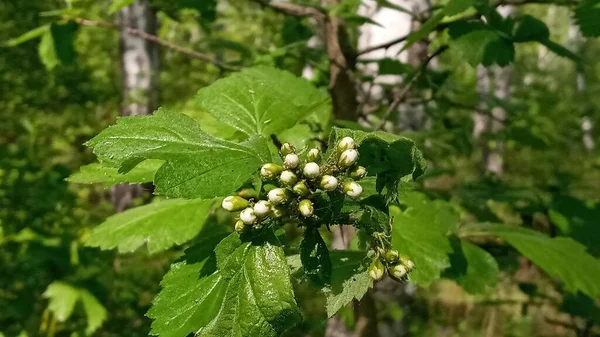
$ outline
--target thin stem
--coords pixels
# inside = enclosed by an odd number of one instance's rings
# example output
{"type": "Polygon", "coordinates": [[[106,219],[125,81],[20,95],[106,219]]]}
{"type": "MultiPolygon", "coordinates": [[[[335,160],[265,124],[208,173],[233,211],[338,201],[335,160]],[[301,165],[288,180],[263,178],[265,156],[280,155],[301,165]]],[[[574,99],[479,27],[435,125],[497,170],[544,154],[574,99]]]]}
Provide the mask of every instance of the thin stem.
{"type": "Polygon", "coordinates": [[[82,26],[97,27],[102,27],[124,32],[129,35],[136,36],[174,50],[178,52],[186,55],[212,64],[223,70],[238,70],[239,68],[220,62],[200,52],[185,48],[174,43],[160,38],[157,36],[153,35],[141,30],[129,27],[124,27],[107,22],[90,20],[78,17],[73,20],[82,26]]]}

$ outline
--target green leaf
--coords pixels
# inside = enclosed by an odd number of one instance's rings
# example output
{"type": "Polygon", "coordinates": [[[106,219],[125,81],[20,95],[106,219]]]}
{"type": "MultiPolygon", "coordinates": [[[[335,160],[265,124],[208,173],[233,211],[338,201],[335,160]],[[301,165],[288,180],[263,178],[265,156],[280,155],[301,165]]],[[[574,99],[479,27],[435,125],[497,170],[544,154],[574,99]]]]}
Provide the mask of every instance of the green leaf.
{"type": "Polygon", "coordinates": [[[300,255],[305,274],[317,285],[322,286],[329,285],[331,280],[331,262],[327,246],[317,228],[311,227],[305,230],[302,241],[300,245],[300,255]]]}
{"type": "Polygon", "coordinates": [[[39,38],[43,36],[48,32],[50,28],[49,24],[35,28],[15,38],[8,40],[3,44],[8,47],[13,47],[33,39],[39,38]]]}
{"type": "Polygon", "coordinates": [[[73,63],[76,57],[76,52],[74,46],[75,32],[77,31],[78,25],[74,21],[70,21],[64,24],[52,23],[50,29],[54,45],[56,55],[61,64],[66,65],[74,64],[73,63]]]}
{"type": "Polygon", "coordinates": [[[583,0],[576,6],[574,16],[576,24],[578,25],[581,31],[583,36],[588,37],[596,37],[600,36],[600,20],[597,19],[600,17],[600,0],[583,0]]]}
{"type": "Polygon", "coordinates": [[[156,172],[163,163],[161,160],[145,160],[128,172],[123,174],[119,173],[117,168],[104,166],[100,163],[95,163],[83,166],[80,168],[80,172],[75,173],[68,177],[66,180],[73,183],[86,184],[93,184],[100,183],[107,187],[122,183],[141,183],[152,182],[154,176],[156,172]]]}
{"type": "Polygon", "coordinates": [[[446,5],[444,8],[444,12],[446,16],[451,16],[459,14],[465,11],[475,4],[473,0],[450,0],[446,5]]]}
{"type": "Polygon", "coordinates": [[[564,297],[559,309],[564,312],[568,313],[572,316],[580,317],[588,321],[594,322],[596,324],[600,324],[600,307],[596,304],[594,300],[580,293],[574,294],[570,294],[566,293],[564,297]]]}
{"type": "Polygon", "coordinates": [[[415,43],[422,40],[428,36],[432,32],[436,29],[438,25],[446,15],[444,11],[439,11],[434,14],[426,21],[423,24],[419,30],[415,32],[410,33],[406,40],[406,42],[401,51],[407,50],[415,43]]]}
{"type": "Polygon", "coordinates": [[[53,314],[57,321],[64,322],[70,317],[74,309],[76,303],[80,295],[78,289],[66,283],[58,281],[55,281],[49,285],[43,294],[43,297],[49,299],[48,310],[53,314]]]}
{"type": "MultiPolygon", "coordinates": [[[[326,160],[331,163],[335,161],[340,155],[337,150],[337,144],[343,137],[352,137],[360,147],[359,149],[360,157],[358,163],[366,168],[369,176],[377,176],[377,186],[385,186],[388,190],[388,198],[393,200],[397,191],[397,187],[401,180],[415,180],[426,170],[426,163],[421,153],[417,148],[414,142],[407,138],[393,135],[383,132],[374,132],[370,133],[357,130],[346,129],[342,129],[334,127],[329,138],[329,149],[325,156],[326,160]]],[[[378,192],[383,191],[379,188],[378,192]]]]}
{"type": "Polygon", "coordinates": [[[109,8],[109,14],[113,14],[125,7],[126,7],[134,3],[136,1],[134,0],[113,0],[109,8]]]}
{"type": "Polygon", "coordinates": [[[567,290],[574,293],[580,291],[592,298],[600,298],[600,261],[586,253],[585,246],[569,238],[561,237],[550,238],[538,232],[528,229],[496,224],[486,224],[488,225],[468,226],[464,228],[464,233],[468,235],[494,235],[504,240],[537,265],[551,276],[562,280],[567,290]]]}
{"type": "Polygon", "coordinates": [[[378,65],[378,75],[398,75],[407,74],[413,70],[412,66],[395,59],[388,58],[384,58],[377,61],[378,65]]]}
{"type": "Polygon", "coordinates": [[[236,143],[216,138],[204,132],[194,119],[184,115],[160,109],[151,116],[124,117],[119,119],[116,125],[106,129],[87,143],[102,162],[113,167],[125,167],[128,161],[143,159],[154,159],[167,161],[155,174],[156,193],[170,197],[199,198],[209,198],[228,195],[238,188],[256,172],[262,163],[271,161],[271,156],[265,139],[259,136],[250,139],[243,143],[236,143]]]}
{"type": "Polygon", "coordinates": [[[107,310],[91,293],[84,289],[79,289],[80,296],[87,319],[87,325],[85,331],[86,335],[90,335],[94,333],[97,329],[101,327],[104,322],[107,318],[107,310]]]}
{"type": "Polygon", "coordinates": [[[492,255],[483,249],[473,244],[466,241],[452,240],[453,252],[450,256],[451,264],[451,268],[445,271],[444,276],[455,280],[467,292],[473,294],[480,294],[489,293],[497,283],[499,276],[499,269],[498,264],[492,255]]]}
{"type": "Polygon", "coordinates": [[[326,94],[318,90],[305,80],[294,76],[290,73],[269,67],[257,67],[247,69],[217,81],[210,86],[200,90],[196,97],[197,106],[210,113],[220,120],[248,135],[269,135],[278,133],[292,127],[300,120],[321,106],[329,102],[326,94]]]}
{"type": "Polygon", "coordinates": [[[544,41],[549,39],[550,33],[548,28],[545,23],[538,19],[530,15],[525,15],[519,20],[513,35],[513,39],[517,42],[540,41],[544,41]]]}
{"type": "Polygon", "coordinates": [[[41,61],[48,70],[54,69],[59,63],[59,59],[56,53],[53,36],[49,29],[42,35],[39,45],[38,52],[41,61]]]}
{"type": "Polygon", "coordinates": [[[402,254],[406,254],[414,261],[416,268],[409,276],[410,280],[416,284],[427,287],[434,280],[439,278],[442,271],[450,266],[448,254],[452,252],[452,248],[447,236],[456,231],[459,223],[459,216],[451,205],[444,201],[440,200],[431,201],[421,193],[415,192],[403,192],[399,197],[401,203],[407,208],[403,211],[397,206],[390,206],[390,215],[393,219],[392,228],[392,244],[400,250],[402,254]]]}
{"type": "Polygon", "coordinates": [[[368,268],[370,261],[365,252],[359,251],[331,251],[330,254],[332,266],[331,281],[331,286],[324,289],[326,296],[326,308],[328,317],[332,317],[339,310],[354,300],[360,300],[372,285],[372,280],[368,273],[368,268]]]}
{"type": "Polygon", "coordinates": [[[558,228],[563,235],[571,237],[585,245],[592,254],[596,256],[600,256],[600,226],[598,226],[598,219],[600,219],[600,204],[577,199],[567,195],[556,195],[553,198],[549,214],[550,219],[558,228]]]}
{"type": "Polygon", "coordinates": [[[461,56],[470,64],[474,66],[481,64],[488,66],[495,64],[502,66],[507,65],[514,60],[515,51],[513,43],[507,39],[501,36],[495,31],[485,27],[475,26],[467,26],[463,23],[458,23],[450,26],[450,34],[453,40],[449,47],[461,56]],[[469,31],[465,33],[462,29],[468,29],[469,31]]]}
{"type": "Polygon", "coordinates": [[[148,315],[154,319],[151,334],[172,337],[185,337],[191,333],[201,337],[256,336],[274,337],[299,322],[301,318],[294,296],[286,259],[282,249],[278,244],[274,235],[270,233],[244,242],[236,232],[232,234],[217,247],[216,252],[219,270],[208,276],[204,276],[202,263],[188,264],[184,262],[175,264],[161,283],[163,289],[157,297],[148,315]]]}
{"type": "Polygon", "coordinates": [[[198,234],[209,214],[210,208],[214,200],[195,199],[191,200],[174,199],[157,202],[134,208],[111,216],[104,222],[94,229],[89,240],[85,245],[107,249],[118,248],[118,252],[131,252],[146,243],[149,252],[154,253],[188,241],[198,234]]]}

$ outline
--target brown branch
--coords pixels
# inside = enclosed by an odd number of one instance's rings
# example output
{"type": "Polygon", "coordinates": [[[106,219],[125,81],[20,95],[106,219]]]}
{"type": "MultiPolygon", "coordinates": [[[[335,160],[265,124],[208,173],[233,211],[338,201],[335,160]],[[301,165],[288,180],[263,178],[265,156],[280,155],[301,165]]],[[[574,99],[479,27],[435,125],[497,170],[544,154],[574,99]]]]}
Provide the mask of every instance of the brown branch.
{"type": "Polygon", "coordinates": [[[406,40],[410,35],[410,33],[401,37],[391,40],[387,42],[376,45],[369,47],[366,48],[357,52],[357,56],[359,56],[370,52],[375,50],[382,49],[387,49],[394,45],[402,42],[406,40]]]}
{"type": "Polygon", "coordinates": [[[89,20],[84,18],[75,18],[74,21],[83,26],[107,28],[123,32],[130,35],[139,37],[144,39],[174,50],[178,52],[186,55],[212,64],[223,70],[239,70],[238,68],[218,61],[200,52],[185,48],[174,43],[160,38],[157,36],[153,35],[141,30],[129,27],[124,27],[106,22],[89,20]]]}
{"type": "Polygon", "coordinates": [[[403,88],[388,108],[384,114],[379,124],[375,130],[381,130],[389,118],[391,114],[400,104],[404,100],[411,89],[414,82],[426,69],[429,63],[436,57],[448,49],[448,46],[442,46],[436,51],[427,58],[419,68],[409,79],[407,83],[405,83],[403,88]]]}

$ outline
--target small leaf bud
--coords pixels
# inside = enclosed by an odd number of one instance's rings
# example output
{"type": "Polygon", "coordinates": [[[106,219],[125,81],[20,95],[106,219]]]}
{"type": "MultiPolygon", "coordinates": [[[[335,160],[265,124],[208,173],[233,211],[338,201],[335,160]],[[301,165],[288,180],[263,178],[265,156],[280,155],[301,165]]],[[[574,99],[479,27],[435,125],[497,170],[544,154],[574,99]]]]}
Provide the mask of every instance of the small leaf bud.
{"type": "Polygon", "coordinates": [[[363,190],[361,185],[353,181],[348,181],[344,183],[344,191],[346,195],[353,199],[358,199],[361,195],[363,190]]]}
{"type": "Polygon", "coordinates": [[[256,216],[260,217],[264,217],[270,214],[271,210],[271,203],[265,200],[260,200],[254,205],[253,209],[256,216]]]}
{"type": "Polygon", "coordinates": [[[308,187],[304,181],[300,181],[294,185],[292,189],[294,193],[300,196],[307,196],[310,192],[310,191],[308,187]]]}
{"type": "Polygon", "coordinates": [[[357,166],[353,168],[352,168],[349,174],[351,178],[352,178],[355,180],[359,180],[365,177],[367,172],[366,171],[365,167],[361,166],[357,166]]]}
{"type": "Polygon", "coordinates": [[[276,188],[268,192],[268,198],[271,203],[276,205],[284,203],[287,199],[287,194],[284,188],[276,188]]]}
{"type": "Polygon", "coordinates": [[[353,165],[357,162],[358,158],[358,151],[354,149],[350,149],[343,151],[339,158],[338,162],[338,166],[345,168],[349,167],[353,165]]]}
{"type": "Polygon", "coordinates": [[[292,144],[288,143],[284,143],[281,147],[280,151],[282,156],[285,156],[289,154],[295,153],[296,149],[295,148],[292,144]]]}
{"type": "Polygon", "coordinates": [[[313,203],[309,200],[307,199],[303,199],[305,200],[301,200],[298,207],[301,214],[306,217],[312,216],[314,211],[313,203]]]}
{"type": "Polygon", "coordinates": [[[297,154],[292,153],[287,155],[284,158],[284,164],[285,168],[290,169],[294,169],[298,166],[299,162],[299,158],[297,154]]]}
{"type": "Polygon", "coordinates": [[[368,271],[371,278],[376,281],[380,280],[383,276],[385,271],[385,269],[383,265],[380,260],[376,260],[371,263],[371,264],[368,271]]]}
{"type": "Polygon", "coordinates": [[[277,206],[273,206],[272,208],[271,206],[271,213],[272,217],[277,218],[279,218],[283,216],[284,212],[282,208],[277,206]]]}
{"type": "Polygon", "coordinates": [[[304,166],[303,171],[303,175],[308,178],[310,179],[318,177],[320,173],[320,169],[319,165],[313,162],[309,162],[304,166]]]}
{"type": "Polygon", "coordinates": [[[400,263],[406,267],[408,271],[410,271],[414,269],[415,265],[413,261],[407,256],[405,255],[401,255],[399,258],[400,263]]]}
{"type": "Polygon", "coordinates": [[[353,138],[349,137],[344,137],[343,139],[339,141],[337,148],[338,148],[338,151],[342,152],[349,149],[356,149],[356,144],[353,138]]]}
{"type": "Polygon", "coordinates": [[[399,260],[399,255],[398,251],[394,249],[390,249],[384,253],[384,258],[386,261],[387,262],[391,264],[397,263],[399,260]]]}
{"type": "Polygon", "coordinates": [[[262,166],[260,172],[262,177],[268,179],[274,178],[276,176],[283,171],[283,167],[280,165],[271,163],[267,163],[262,166]]]}
{"type": "Polygon", "coordinates": [[[310,162],[318,162],[321,158],[320,150],[316,148],[313,148],[309,150],[307,154],[307,161],[310,162]]]}
{"type": "Polygon", "coordinates": [[[398,264],[388,268],[388,273],[390,277],[399,282],[403,281],[403,278],[407,275],[407,271],[406,267],[401,264],[398,264]]]}
{"type": "Polygon", "coordinates": [[[239,211],[249,206],[247,205],[249,204],[247,200],[241,197],[237,196],[227,196],[229,197],[224,198],[222,202],[222,208],[229,211],[239,211]]]}
{"type": "Polygon", "coordinates": [[[293,185],[298,181],[296,174],[289,170],[285,170],[281,173],[280,178],[280,180],[283,184],[288,186],[293,185]]]}
{"type": "Polygon", "coordinates": [[[254,208],[249,207],[247,208],[246,208],[240,212],[240,220],[244,223],[248,225],[255,223],[257,221],[257,217],[253,209],[254,208]]]}
{"type": "Polygon", "coordinates": [[[338,179],[333,176],[329,175],[325,175],[321,178],[320,185],[320,186],[323,190],[328,191],[333,191],[337,188],[338,184],[338,179]]]}
{"type": "Polygon", "coordinates": [[[239,233],[243,232],[245,230],[246,226],[242,220],[238,220],[235,224],[234,226],[234,230],[239,233]]]}

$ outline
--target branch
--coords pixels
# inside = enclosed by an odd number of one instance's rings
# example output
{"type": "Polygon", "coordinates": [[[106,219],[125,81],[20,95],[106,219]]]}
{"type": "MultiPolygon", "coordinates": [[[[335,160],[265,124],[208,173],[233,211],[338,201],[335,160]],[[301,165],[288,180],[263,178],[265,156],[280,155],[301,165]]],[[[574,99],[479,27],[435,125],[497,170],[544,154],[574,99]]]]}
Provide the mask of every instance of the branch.
{"type": "Polygon", "coordinates": [[[403,36],[378,45],[376,45],[369,47],[357,52],[357,56],[359,56],[370,52],[379,49],[387,49],[392,46],[396,44],[400,43],[406,40],[410,35],[410,33],[403,36]]]}
{"type": "Polygon", "coordinates": [[[204,54],[178,45],[172,42],[164,40],[156,36],[135,28],[119,26],[111,23],[99,21],[94,21],[82,18],[75,18],[75,22],[83,26],[107,28],[123,32],[130,35],[139,37],[149,41],[151,41],[165,47],[169,48],[186,55],[212,64],[223,70],[238,70],[238,68],[218,61],[204,54]]]}
{"type": "Polygon", "coordinates": [[[426,59],[421,66],[408,81],[404,86],[402,90],[391,104],[384,114],[382,118],[380,123],[375,130],[381,130],[392,113],[406,97],[411,89],[414,82],[426,69],[429,63],[436,57],[448,49],[448,45],[441,47],[426,59]]]}
{"type": "Polygon", "coordinates": [[[303,17],[311,17],[319,19],[325,18],[326,14],[322,12],[316,8],[312,7],[302,6],[286,2],[274,2],[263,0],[252,0],[262,6],[270,8],[277,12],[289,15],[303,17]]]}

